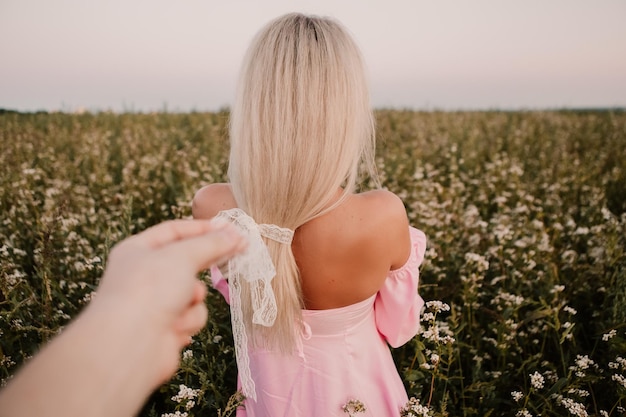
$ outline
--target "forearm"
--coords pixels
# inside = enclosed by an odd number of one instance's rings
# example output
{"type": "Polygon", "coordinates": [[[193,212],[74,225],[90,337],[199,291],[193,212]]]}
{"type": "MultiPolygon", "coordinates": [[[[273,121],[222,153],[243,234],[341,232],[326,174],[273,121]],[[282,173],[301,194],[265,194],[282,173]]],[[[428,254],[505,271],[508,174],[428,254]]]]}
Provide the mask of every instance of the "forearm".
{"type": "Polygon", "coordinates": [[[0,394],[0,417],[44,416],[49,417],[128,417],[136,413],[151,391],[170,377],[177,369],[180,349],[206,324],[207,312],[203,301],[207,289],[197,278],[197,273],[209,267],[218,260],[242,251],[247,243],[229,224],[217,225],[210,222],[188,221],[169,221],[153,227],[116,245],[109,255],[107,268],[98,289],[98,295],[83,313],[24,367],[0,394]]]}
{"type": "Polygon", "coordinates": [[[76,321],[72,323],[21,370],[5,390],[0,393],[0,416],[5,417],[38,416],[90,417],[109,416],[130,416],[136,413],[158,379],[154,350],[159,349],[158,338],[148,326],[142,326],[136,314],[126,314],[118,309],[91,306],[76,321]]]}

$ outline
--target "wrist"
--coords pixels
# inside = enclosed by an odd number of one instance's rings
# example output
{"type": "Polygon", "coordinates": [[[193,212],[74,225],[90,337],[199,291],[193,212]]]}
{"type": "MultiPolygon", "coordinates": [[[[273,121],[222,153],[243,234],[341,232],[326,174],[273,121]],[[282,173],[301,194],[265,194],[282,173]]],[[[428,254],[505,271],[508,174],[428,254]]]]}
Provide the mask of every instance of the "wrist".
{"type": "Polygon", "coordinates": [[[98,333],[95,337],[107,352],[106,356],[113,366],[120,367],[120,378],[127,380],[122,384],[127,386],[130,382],[153,389],[164,381],[162,366],[173,355],[177,361],[178,355],[177,348],[173,344],[164,326],[156,321],[154,316],[148,310],[130,302],[123,297],[96,297],[77,320],[76,325],[97,329],[98,333]]]}
{"type": "Polygon", "coordinates": [[[46,415],[60,415],[57,410],[63,410],[63,415],[102,417],[110,415],[134,415],[150,392],[163,380],[163,352],[169,352],[167,341],[155,326],[146,325],[136,310],[121,302],[117,303],[103,297],[97,302],[93,302],[51,342],[17,373],[16,377],[0,395],[0,408],[9,415],[17,416],[46,415]]]}

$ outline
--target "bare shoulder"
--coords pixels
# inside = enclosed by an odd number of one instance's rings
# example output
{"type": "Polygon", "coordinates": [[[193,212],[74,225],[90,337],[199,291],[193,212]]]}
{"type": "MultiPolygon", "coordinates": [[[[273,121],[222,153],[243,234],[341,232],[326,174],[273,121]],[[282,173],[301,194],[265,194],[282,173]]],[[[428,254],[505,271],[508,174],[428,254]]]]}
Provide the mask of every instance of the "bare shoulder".
{"type": "Polygon", "coordinates": [[[368,214],[368,218],[375,220],[379,218],[386,223],[392,225],[396,225],[401,228],[408,227],[408,221],[404,204],[398,196],[390,191],[381,189],[382,190],[375,190],[356,195],[361,199],[363,208],[368,214]]]}
{"type": "Polygon", "coordinates": [[[192,214],[195,219],[209,219],[214,217],[219,211],[237,207],[237,204],[233,196],[230,184],[224,183],[215,183],[203,187],[195,193],[192,203],[192,214]]]}
{"type": "Polygon", "coordinates": [[[308,308],[319,309],[340,307],[364,300],[377,292],[392,269],[397,269],[406,263],[410,253],[410,238],[407,214],[401,199],[389,191],[377,190],[369,192],[349,195],[342,203],[324,215],[312,220],[296,230],[296,238],[292,247],[300,270],[304,299],[308,308]]]}
{"type": "Polygon", "coordinates": [[[379,189],[357,194],[355,195],[362,198],[367,201],[376,202],[380,204],[388,204],[403,205],[402,201],[397,195],[392,192],[385,189],[379,189]]]}
{"type": "Polygon", "coordinates": [[[405,263],[409,256],[410,250],[410,239],[408,218],[403,201],[395,194],[387,190],[376,190],[364,193],[358,195],[362,202],[362,209],[374,228],[378,240],[389,252],[391,267],[393,269],[400,267],[405,263]]]}

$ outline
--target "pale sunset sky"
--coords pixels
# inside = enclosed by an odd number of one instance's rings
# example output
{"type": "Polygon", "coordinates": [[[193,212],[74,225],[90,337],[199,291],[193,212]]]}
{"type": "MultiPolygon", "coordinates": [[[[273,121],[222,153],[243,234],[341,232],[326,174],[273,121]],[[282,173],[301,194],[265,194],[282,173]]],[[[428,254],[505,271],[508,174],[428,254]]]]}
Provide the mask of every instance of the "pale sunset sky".
{"type": "Polygon", "coordinates": [[[28,111],[43,110],[74,111],[81,108],[92,111],[212,111],[231,104],[240,63],[251,38],[268,21],[283,14],[295,11],[335,17],[347,27],[363,51],[369,72],[373,106],[430,110],[485,109],[533,109],[599,107],[626,107],[626,0],[535,0],[517,1],[479,0],[468,1],[434,0],[317,0],[313,1],[191,0],[0,0],[0,108],[28,111]]]}

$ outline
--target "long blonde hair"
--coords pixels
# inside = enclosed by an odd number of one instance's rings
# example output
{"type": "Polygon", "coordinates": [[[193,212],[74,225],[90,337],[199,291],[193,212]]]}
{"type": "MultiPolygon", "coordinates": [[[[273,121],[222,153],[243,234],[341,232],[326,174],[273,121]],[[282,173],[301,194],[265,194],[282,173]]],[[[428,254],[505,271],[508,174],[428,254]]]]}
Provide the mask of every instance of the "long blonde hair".
{"type": "MultiPolygon", "coordinates": [[[[231,145],[228,175],[237,204],[259,223],[269,223],[294,230],[331,209],[356,189],[360,172],[364,171],[377,179],[374,160],[375,137],[373,116],[362,57],[353,39],[339,23],[331,19],[294,13],[283,16],[271,22],[257,34],[247,52],[242,68],[235,102],[230,116],[230,137],[231,145]],[[341,188],[341,197],[337,199],[337,191],[341,188]]],[[[298,269],[290,245],[265,240],[278,273],[272,283],[278,305],[278,315],[274,326],[267,329],[251,324],[251,308],[248,293],[242,287],[242,302],[245,322],[255,342],[287,352],[293,351],[303,303],[298,269]]]]}

